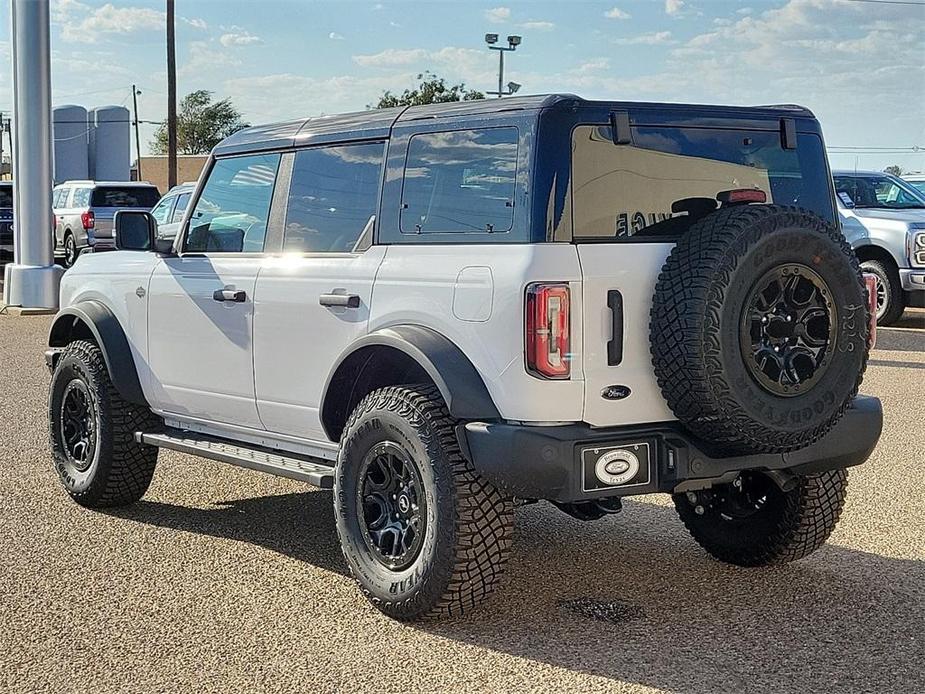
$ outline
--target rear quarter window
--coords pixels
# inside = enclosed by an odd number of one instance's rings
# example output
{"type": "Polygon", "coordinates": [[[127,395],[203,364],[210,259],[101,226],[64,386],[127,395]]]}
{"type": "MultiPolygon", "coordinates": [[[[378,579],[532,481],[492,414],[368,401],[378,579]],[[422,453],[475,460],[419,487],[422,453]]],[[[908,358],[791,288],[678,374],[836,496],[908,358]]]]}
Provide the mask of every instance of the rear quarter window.
{"type": "Polygon", "coordinates": [[[696,219],[684,210],[694,207],[700,210],[717,202],[718,193],[742,188],[763,190],[769,203],[803,207],[834,223],[834,213],[822,140],[817,135],[799,134],[797,149],[783,149],[778,131],[751,131],[711,128],[633,127],[633,145],[614,145],[610,126],[580,125],[572,133],[572,194],[574,238],[628,240],[634,237],[675,237],[683,233],[696,219]]]}
{"type": "Polygon", "coordinates": [[[515,184],[517,168],[518,132],[516,126],[417,134],[410,138],[403,181],[400,223],[401,233],[419,234],[439,232],[508,232],[513,226],[515,184]]]}

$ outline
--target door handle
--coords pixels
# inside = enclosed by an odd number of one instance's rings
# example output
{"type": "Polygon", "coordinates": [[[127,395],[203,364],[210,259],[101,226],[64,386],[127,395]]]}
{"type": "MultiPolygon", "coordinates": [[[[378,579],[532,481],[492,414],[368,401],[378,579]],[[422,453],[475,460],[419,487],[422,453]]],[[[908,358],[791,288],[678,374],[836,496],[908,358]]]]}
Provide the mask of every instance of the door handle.
{"type": "Polygon", "coordinates": [[[242,303],[246,301],[246,294],[244,290],[223,289],[219,290],[215,290],[213,294],[213,300],[220,302],[231,302],[242,303]]]}
{"type": "Polygon", "coordinates": [[[319,300],[320,305],[334,307],[359,308],[360,304],[360,299],[359,295],[353,294],[340,294],[328,293],[320,295],[319,300]]]}

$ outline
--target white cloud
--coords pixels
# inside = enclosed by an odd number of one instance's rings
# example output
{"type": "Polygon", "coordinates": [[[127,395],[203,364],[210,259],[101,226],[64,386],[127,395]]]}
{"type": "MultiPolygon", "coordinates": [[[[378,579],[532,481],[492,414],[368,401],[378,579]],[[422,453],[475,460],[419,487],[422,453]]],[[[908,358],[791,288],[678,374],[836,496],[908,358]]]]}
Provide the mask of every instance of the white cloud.
{"type": "Polygon", "coordinates": [[[205,21],[200,18],[182,18],[181,16],[181,21],[195,28],[203,30],[207,29],[208,25],[205,21]]]}
{"type": "Polygon", "coordinates": [[[141,7],[115,7],[111,2],[91,10],[88,6],[78,2],[65,2],[58,5],[56,11],[56,21],[61,22],[61,33],[64,40],[85,43],[96,43],[103,34],[127,34],[142,30],[162,30],[165,25],[166,17],[165,13],[154,9],[141,7]]]}
{"type": "Polygon", "coordinates": [[[620,45],[656,45],[672,43],[672,35],[670,31],[654,32],[641,34],[631,37],[614,39],[613,43],[620,45]]]}
{"type": "Polygon", "coordinates": [[[403,26],[399,23],[394,21],[389,21],[389,26],[390,26],[394,28],[400,28],[403,26]]]}
{"type": "Polygon", "coordinates": [[[555,23],[548,21],[530,20],[519,25],[521,28],[529,30],[542,31],[551,31],[556,27],[555,23]]]}
{"type": "Polygon", "coordinates": [[[685,5],[685,0],[665,0],[665,12],[670,15],[675,15],[681,12],[685,5]]]}
{"type": "Polygon", "coordinates": [[[329,40],[338,40],[336,41],[344,40],[345,37],[343,35],[336,32],[330,32],[328,36],[329,40]]]}
{"type": "Polygon", "coordinates": [[[179,62],[178,73],[183,76],[199,76],[212,72],[240,66],[243,62],[228,51],[216,47],[208,41],[193,41],[189,44],[187,57],[179,62]]]}
{"type": "Polygon", "coordinates": [[[371,8],[375,11],[380,11],[384,9],[384,5],[381,3],[377,3],[371,8]]]}
{"type": "Polygon", "coordinates": [[[226,47],[251,45],[264,42],[261,38],[245,30],[234,27],[233,31],[220,35],[219,42],[226,47]]]}
{"type": "Polygon", "coordinates": [[[623,20],[627,20],[631,18],[631,15],[627,12],[623,10],[618,7],[614,7],[603,14],[605,17],[611,19],[623,20]]]}
{"type": "Polygon", "coordinates": [[[509,20],[511,16],[511,10],[506,7],[497,7],[485,11],[484,15],[487,20],[492,23],[503,23],[509,20]]]}
{"type": "Polygon", "coordinates": [[[409,65],[427,58],[428,53],[425,49],[387,49],[376,54],[364,55],[356,55],[352,57],[353,61],[357,64],[364,67],[392,67],[409,65]]]}
{"type": "Polygon", "coordinates": [[[579,65],[576,72],[583,73],[590,73],[609,69],[610,65],[610,62],[608,58],[600,57],[585,62],[579,65]]]}

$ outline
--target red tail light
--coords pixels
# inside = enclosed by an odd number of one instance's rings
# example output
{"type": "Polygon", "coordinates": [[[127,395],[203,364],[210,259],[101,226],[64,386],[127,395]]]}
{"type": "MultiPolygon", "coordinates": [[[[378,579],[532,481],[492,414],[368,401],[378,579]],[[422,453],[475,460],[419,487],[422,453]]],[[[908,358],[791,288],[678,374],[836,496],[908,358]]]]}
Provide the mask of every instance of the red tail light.
{"type": "Polygon", "coordinates": [[[864,272],[864,278],[867,292],[869,316],[869,328],[868,345],[870,349],[874,348],[876,341],[876,329],[877,323],[876,318],[878,305],[877,294],[877,279],[875,275],[864,272]]]}
{"type": "Polygon", "coordinates": [[[718,200],[726,205],[732,205],[748,203],[767,203],[767,195],[763,190],[757,189],[735,189],[720,192],[717,196],[718,200]]]}
{"type": "Polygon", "coordinates": [[[82,225],[84,229],[90,229],[94,227],[95,221],[94,213],[92,211],[88,211],[81,214],[81,219],[82,225]]]}
{"type": "Polygon", "coordinates": [[[570,377],[570,312],[569,289],[567,284],[553,284],[537,283],[528,286],[526,296],[525,339],[526,362],[528,371],[540,377],[552,379],[566,379],[570,377]]]}

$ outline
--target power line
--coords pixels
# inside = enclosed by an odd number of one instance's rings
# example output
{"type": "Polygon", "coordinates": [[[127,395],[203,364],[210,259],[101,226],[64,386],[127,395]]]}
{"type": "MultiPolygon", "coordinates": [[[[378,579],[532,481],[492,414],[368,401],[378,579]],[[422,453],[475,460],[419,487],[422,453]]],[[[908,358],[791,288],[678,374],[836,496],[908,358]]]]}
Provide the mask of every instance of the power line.
{"type": "Polygon", "coordinates": [[[925,7],[925,2],[912,0],[845,0],[851,2],[858,2],[872,4],[907,6],[916,6],[925,7]]]}

